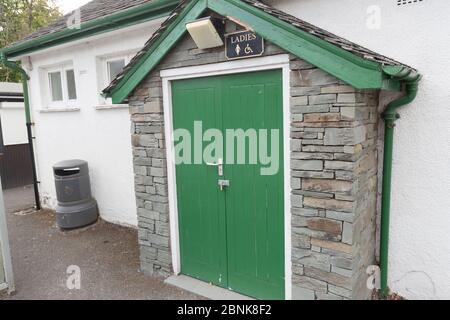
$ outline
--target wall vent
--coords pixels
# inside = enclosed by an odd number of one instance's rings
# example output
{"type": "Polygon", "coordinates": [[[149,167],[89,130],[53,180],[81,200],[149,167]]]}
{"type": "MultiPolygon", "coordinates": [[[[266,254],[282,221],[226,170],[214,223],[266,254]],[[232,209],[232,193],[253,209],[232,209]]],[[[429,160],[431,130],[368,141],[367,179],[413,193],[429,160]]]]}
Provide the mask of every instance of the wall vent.
{"type": "Polygon", "coordinates": [[[423,0],[397,0],[397,5],[399,6],[413,4],[419,3],[425,1],[423,0]]]}

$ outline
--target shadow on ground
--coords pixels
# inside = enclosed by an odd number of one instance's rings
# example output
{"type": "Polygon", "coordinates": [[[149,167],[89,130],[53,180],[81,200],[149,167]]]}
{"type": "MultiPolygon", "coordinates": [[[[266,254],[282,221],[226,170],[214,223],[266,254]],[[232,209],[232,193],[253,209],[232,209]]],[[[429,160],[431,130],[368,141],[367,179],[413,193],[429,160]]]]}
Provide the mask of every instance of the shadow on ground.
{"type": "Polygon", "coordinates": [[[122,299],[129,300],[158,299],[162,300],[175,299],[199,299],[199,297],[163,283],[162,279],[146,276],[139,271],[139,254],[136,230],[118,226],[101,221],[95,225],[80,231],[62,232],[56,227],[54,213],[47,210],[29,213],[19,211],[32,207],[33,202],[32,189],[21,189],[5,191],[5,201],[8,213],[7,217],[15,280],[16,284],[16,293],[7,299],[56,299],[60,300],[77,299],[122,299]],[[80,266],[81,272],[81,290],[69,290],[66,285],[67,279],[67,268],[72,265],[80,266]]]}

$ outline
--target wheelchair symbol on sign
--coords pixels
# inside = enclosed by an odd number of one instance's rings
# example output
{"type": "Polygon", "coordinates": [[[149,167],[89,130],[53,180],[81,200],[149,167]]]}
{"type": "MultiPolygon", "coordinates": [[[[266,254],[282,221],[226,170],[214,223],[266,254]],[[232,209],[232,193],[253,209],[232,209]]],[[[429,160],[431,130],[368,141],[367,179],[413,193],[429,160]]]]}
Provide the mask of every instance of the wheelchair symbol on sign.
{"type": "Polygon", "coordinates": [[[246,55],[247,54],[248,56],[248,54],[252,54],[254,52],[252,48],[251,49],[250,44],[247,44],[247,45],[244,51],[246,55]]]}

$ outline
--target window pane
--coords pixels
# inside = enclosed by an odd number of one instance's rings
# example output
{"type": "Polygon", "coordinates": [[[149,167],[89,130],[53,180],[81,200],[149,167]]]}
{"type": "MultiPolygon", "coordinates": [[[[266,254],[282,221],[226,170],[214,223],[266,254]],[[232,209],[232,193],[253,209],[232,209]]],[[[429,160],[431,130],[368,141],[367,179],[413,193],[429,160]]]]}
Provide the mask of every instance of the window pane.
{"type": "Polygon", "coordinates": [[[115,79],[118,74],[124,69],[125,65],[125,60],[123,59],[119,59],[121,60],[109,61],[108,60],[107,67],[108,67],[109,81],[110,82],[115,79]]]}
{"type": "Polygon", "coordinates": [[[49,74],[50,88],[52,101],[62,101],[63,99],[62,88],[61,73],[59,72],[53,72],[49,74]]]}
{"type": "Polygon", "coordinates": [[[73,100],[77,99],[76,87],[75,80],[74,70],[73,69],[71,70],[66,70],[67,88],[68,92],[68,96],[69,100],[73,100]]]}

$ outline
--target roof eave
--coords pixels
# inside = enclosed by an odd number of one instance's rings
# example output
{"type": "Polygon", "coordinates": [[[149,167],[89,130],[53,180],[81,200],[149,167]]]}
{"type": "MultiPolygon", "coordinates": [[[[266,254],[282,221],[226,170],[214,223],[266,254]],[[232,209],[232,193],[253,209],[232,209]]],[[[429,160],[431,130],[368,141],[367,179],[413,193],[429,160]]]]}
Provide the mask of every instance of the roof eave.
{"type": "Polygon", "coordinates": [[[179,0],[153,0],[155,1],[138,6],[107,16],[95,19],[82,24],[80,28],[67,28],[61,31],[56,32],[9,47],[1,50],[8,58],[14,58],[18,57],[47,48],[52,47],[77,40],[88,37],[108,32],[160,18],[168,15],[178,4],[179,0]]]}
{"type": "MultiPolygon", "coordinates": [[[[157,64],[162,58],[184,34],[186,21],[197,19],[204,10],[208,8],[226,17],[232,17],[247,24],[257,33],[276,45],[338,78],[352,86],[358,89],[376,89],[401,90],[403,79],[397,76],[393,76],[389,73],[392,69],[384,66],[380,63],[365,59],[319,38],[265,12],[238,0],[194,0],[190,6],[185,7],[176,21],[166,30],[162,33],[160,38],[140,59],[115,85],[109,87],[104,93],[116,103],[123,102],[142,80],[157,64]]],[[[402,68],[413,70],[402,66],[402,68]]]]}

